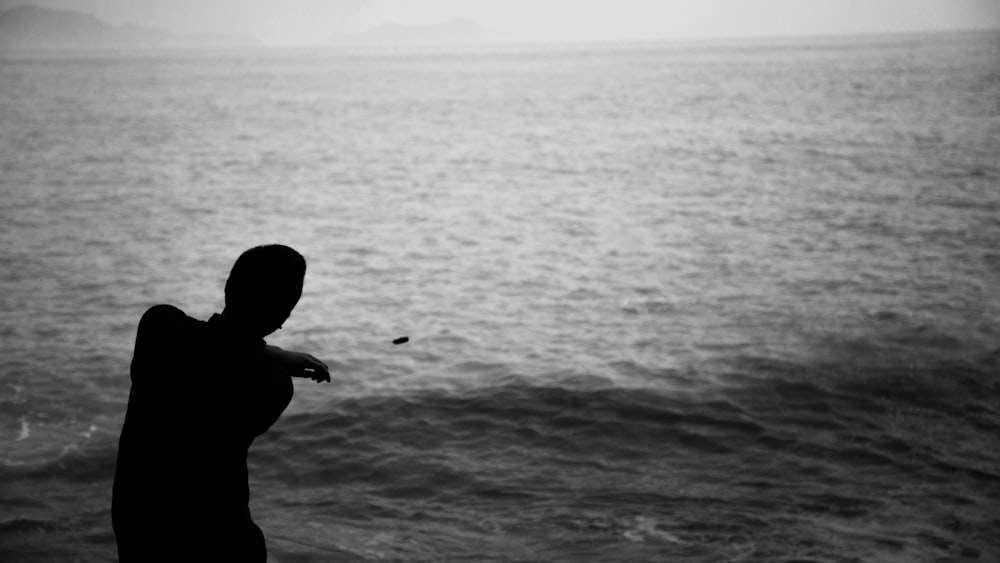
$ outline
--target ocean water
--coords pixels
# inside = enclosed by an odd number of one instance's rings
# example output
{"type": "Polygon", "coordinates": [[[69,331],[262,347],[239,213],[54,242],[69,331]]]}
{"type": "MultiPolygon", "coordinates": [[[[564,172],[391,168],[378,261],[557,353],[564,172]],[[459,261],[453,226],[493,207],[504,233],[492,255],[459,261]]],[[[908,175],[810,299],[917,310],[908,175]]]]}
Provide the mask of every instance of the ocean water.
{"type": "Polygon", "coordinates": [[[117,440],[129,388],[128,369],[137,320],[150,305],[169,302],[202,319],[221,309],[223,284],[234,257],[252,245],[277,241],[298,248],[310,262],[304,297],[288,324],[268,342],[311,352],[332,364],[333,383],[296,382],[296,396],[284,417],[250,450],[251,510],[267,536],[271,561],[706,562],[724,561],[897,562],[1000,561],[1000,35],[977,33],[733,43],[602,44],[407,53],[294,51],[112,54],[2,54],[0,65],[0,561],[116,561],[109,507],[117,440]]]}

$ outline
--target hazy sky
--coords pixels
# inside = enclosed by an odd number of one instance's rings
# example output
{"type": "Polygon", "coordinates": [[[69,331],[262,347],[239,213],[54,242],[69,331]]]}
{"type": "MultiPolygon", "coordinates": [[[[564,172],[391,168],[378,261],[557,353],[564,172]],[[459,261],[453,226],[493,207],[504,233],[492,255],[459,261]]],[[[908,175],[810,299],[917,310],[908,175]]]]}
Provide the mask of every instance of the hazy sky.
{"type": "Polygon", "coordinates": [[[334,33],[361,31],[386,22],[409,24],[434,23],[453,18],[469,18],[499,29],[549,34],[560,38],[585,40],[718,37],[886,32],[983,28],[1000,28],[1000,0],[0,0],[2,8],[23,3],[88,12],[112,24],[133,23],[180,32],[215,32],[252,35],[273,44],[302,44],[321,41],[334,33]]]}

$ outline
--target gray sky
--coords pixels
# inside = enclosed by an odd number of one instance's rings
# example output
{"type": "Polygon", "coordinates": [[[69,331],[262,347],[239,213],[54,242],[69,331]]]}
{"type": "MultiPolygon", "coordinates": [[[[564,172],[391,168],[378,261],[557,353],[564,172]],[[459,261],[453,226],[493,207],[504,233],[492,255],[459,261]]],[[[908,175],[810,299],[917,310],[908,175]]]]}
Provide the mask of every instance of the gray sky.
{"type": "Polygon", "coordinates": [[[0,0],[0,8],[24,3],[87,12],[113,24],[132,23],[161,28],[176,32],[212,32],[252,35],[272,44],[293,45],[322,41],[334,33],[362,31],[382,23],[427,24],[462,16],[499,29],[543,34],[566,39],[587,40],[698,38],[890,32],[984,28],[1000,28],[1000,0],[0,0]]]}

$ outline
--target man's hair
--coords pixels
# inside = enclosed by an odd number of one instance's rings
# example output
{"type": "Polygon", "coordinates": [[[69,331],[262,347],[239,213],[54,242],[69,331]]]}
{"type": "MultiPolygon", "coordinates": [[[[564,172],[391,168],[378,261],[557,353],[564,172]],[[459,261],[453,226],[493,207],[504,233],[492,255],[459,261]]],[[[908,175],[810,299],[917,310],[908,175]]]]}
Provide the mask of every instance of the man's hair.
{"type": "Polygon", "coordinates": [[[290,311],[301,296],[306,268],[305,258],[292,248],[277,244],[255,246],[239,256],[232,269],[225,285],[225,306],[243,310],[260,309],[274,310],[286,308],[290,311]]]}

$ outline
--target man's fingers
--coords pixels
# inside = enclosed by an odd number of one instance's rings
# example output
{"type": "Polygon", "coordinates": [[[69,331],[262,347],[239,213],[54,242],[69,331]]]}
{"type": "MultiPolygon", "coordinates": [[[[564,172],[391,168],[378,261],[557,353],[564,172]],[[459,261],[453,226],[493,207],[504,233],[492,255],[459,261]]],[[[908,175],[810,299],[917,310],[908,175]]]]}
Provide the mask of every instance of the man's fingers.
{"type": "Polygon", "coordinates": [[[331,381],[328,365],[311,354],[305,353],[297,353],[297,366],[301,377],[307,377],[317,382],[327,382],[331,381]]]}
{"type": "Polygon", "coordinates": [[[331,377],[329,371],[325,369],[321,369],[309,367],[303,369],[303,376],[308,377],[312,379],[317,382],[321,382],[325,381],[327,382],[331,381],[331,377]]]}
{"type": "Polygon", "coordinates": [[[316,363],[316,367],[315,371],[317,375],[316,382],[322,382],[324,381],[329,382],[330,380],[330,376],[329,369],[328,365],[324,362],[315,357],[310,355],[309,357],[316,363]]]}

